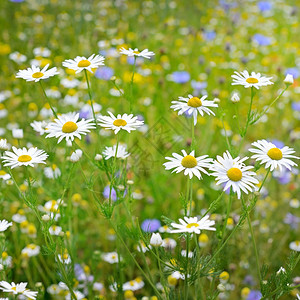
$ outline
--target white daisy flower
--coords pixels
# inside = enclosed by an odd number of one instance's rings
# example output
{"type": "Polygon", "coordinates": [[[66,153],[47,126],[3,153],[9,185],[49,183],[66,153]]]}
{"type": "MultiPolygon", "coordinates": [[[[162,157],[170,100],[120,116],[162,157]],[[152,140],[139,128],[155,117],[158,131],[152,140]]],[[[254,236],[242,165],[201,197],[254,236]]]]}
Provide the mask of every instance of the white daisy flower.
{"type": "Polygon", "coordinates": [[[248,170],[253,169],[253,166],[247,166],[243,163],[248,157],[241,158],[237,156],[234,160],[228,151],[223,154],[223,157],[217,155],[217,160],[215,160],[210,168],[213,172],[211,175],[215,176],[217,181],[217,185],[221,184],[225,185],[223,190],[226,191],[232,186],[233,192],[237,193],[239,200],[241,195],[241,190],[247,194],[248,194],[248,191],[253,192],[258,188],[254,185],[260,183],[257,179],[253,177],[256,173],[248,170]]]}
{"type": "Polygon", "coordinates": [[[52,122],[48,124],[47,129],[44,131],[49,134],[45,137],[48,138],[54,137],[58,138],[58,144],[65,138],[67,142],[73,141],[75,137],[81,139],[81,135],[85,135],[90,132],[90,129],[94,129],[95,127],[92,119],[87,120],[83,119],[78,122],[79,117],[79,113],[67,113],[69,114],[64,114],[60,116],[52,122]]]}
{"type": "Polygon", "coordinates": [[[6,164],[3,166],[8,166],[12,168],[12,169],[18,166],[29,166],[34,167],[34,164],[40,164],[38,163],[46,164],[45,160],[47,159],[48,155],[42,150],[37,149],[39,148],[33,147],[29,148],[28,150],[24,147],[19,149],[15,147],[12,147],[13,152],[9,151],[5,151],[4,156],[0,157],[4,160],[2,161],[6,164]]]}
{"type": "Polygon", "coordinates": [[[112,146],[114,147],[106,147],[104,151],[102,153],[107,161],[109,159],[112,157],[113,157],[124,159],[128,157],[131,154],[126,151],[126,146],[120,145],[118,145],[118,150],[116,145],[112,146]],[[116,153],[117,151],[117,155],[116,153]]]}
{"type": "Polygon", "coordinates": [[[105,128],[114,130],[115,134],[117,134],[121,129],[125,130],[130,133],[131,131],[136,130],[136,129],[144,124],[144,121],[139,121],[137,116],[133,117],[133,114],[128,115],[126,114],[122,114],[124,115],[118,114],[116,118],[111,112],[107,113],[111,116],[102,116],[98,117],[99,125],[105,128]]]}
{"type": "Polygon", "coordinates": [[[8,228],[8,227],[12,226],[12,222],[9,222],[4,219],[5,220],[0,221],[0,232],[3,232],[7,230],[8,228]]]}
{"type": "Polygon", "coordinates": [[[33,130],[37,132],[41,135],[43,135],[45,133],[46,125],[47,127],[47,122],[43,121],[33,121],[30,125],[33,129],[33,130]]]}
{"type": "Polygon", "coordinates": [[[196,126],[198,113],[202,116],[204,116],[204,113],[215,115],[208,107],[218,107],[218,104],[217,104],[213,101],[204,100],[208,97],[205,95],[200,99],[191,95],[188,95],[188,98],[180,97],[179,96],[179,101],[172,101],[173,105],[170,107],[175,110],[173,111],[179,110],[177,115],[181,115],[184,113],[188,113],[189,115],[193,115],[194,121],[194,126],[195,124],[196,126]]]}
{"type": "Polygon", "coordinates": [[[254,87],[257,89],[262,86],[272,85],[274,83],[269,80],[273,78],[271,77],[265,77],[260,75],[262,74],[258,73],[252,72],[250,76],[249,72],[245,70],[243,72],[239,73],[235,71],[235,75],[232,75],[233,81],[232,85],[243,85],[245,88],[254,87]]]}
{"type": "Polygon", "coordinates": [[[47,48],[41,47],[36,47],[38,48],[34,48],[33,51],[34,55],[40,57],[40,56],[43,57],[49,57],[51,55],[51,51],[47,48]]]}
{"type": "Polygon", "coordinates": [[[0,284],[0,289],[4,292],[9,292],[14,294],[15,295],[21,294],[31,299],[36,299],[38,292],[34,292],[27,289],[26,290],[27,283],[23,283],[23,282],[16,284],[13,281],[11,284],[5,281],[1,281],[0,284]]]}
{"type": "MultiPolygon", "coordinates": [[[[177,243],[174,239],[170,238],[165,238],[164,240],[163,238],[162,245],[160,245],[164,248],[168,249],[166,250],[171,250],[175,248],[177,244],[177,243]]],[[[171,231],[172,230],[168,231],[171,232],[171,231]]]]}
{"type": "Polygon", "coordinates": [[[89,58],[87,58],[83,56],[78,56],[74,59],[70,59],[66,60],[62,63],[63,66],[69,69],[76,71],[75,73],[78,73],[85,69],[86,70],[92,73],[93,73],[92,69],[97,68],[101,65],[104,65],[104,60],[105,58],[103,56],[99,55],[92,54],[89,58]]]}
{"type": "Polygon", "coordinates": [[[51,167],[45,167],[44,169],[44,173],[46,177],[52,179],[57,178],[61,176],[61,173],[60,169],[56,166],[58,165],[53,164],[51,167]]]}
{"type": "Polygon", "coordinates": [[[137,48],[133,49],[129,48],[129,50],[128,50],[123,47],[120,49],[120,53],[123,54],[124,54],[130,57],[134,56],[143,57],[149,59],[153,56],[155,55],[155,53],[148,50],[149,49],[145,49],[141,51],[140,52],[137,48]]]}
{"type": "Polygon", "coordinates": [[[184,217],[184,220],[180,219],[179,220],[180,224],[175,223],[171,223],[172,227],[177,229],[175,229],[171,230],[171,233],[191,233],[200,234],[201,230],[209,230],[216,231],[216,229],[212,227],[211,226],[215,225],[215,221],[211,220],[209,220],[209,215],[207,215],[198,221],[197,217],[184,217]]]}
{"type": "Polygon", "coordinates": [[[144,283],[141,278],[137,278],[134,280],[132,280],[128,282],[125,282],[123,285],[123,291],[129,290],[134,291],[138,290],[144,287],[144,283]]]}
{"type": "Polygon", "coordinates": [[[294,241],[289,244],[289,248],[294,251],[300,252],[300,240],[295,240],[297,241],[294,241]]]}
{"type": "Polygon", "coordinates": [[[256,154],[250,157],[258,161],[262,164],[265,164],[265,167],[268,168],[272,171],[278,167],[282,172],[283,168],[281,167],[285,167],[290,170],[294,166],[298,165],[289,158],[299,159],[300,158],[290,154],[296,153],[293,149],[286,146],[281,149],[277,148],[274,144],[265,140],[259,140],[251,144],[257,148],[250,148],[249,151],[256,154]]]}
{"type": "Polygon", "coordinates": [[[25,256],[29,257],[33,257],[39,255],[40,251],[40,246],[34,244],[30,244],[28,245],[23,249],[22,249],[21,253],[25,256]]]}
{"type": "MultiPolygon", "coordinates": [[[[107,262],[111,264],[118,263],[119,261],[118,253],[116,252],[108,252],[110,253],[106,253],[102,254],[102,259],[107,262]]],[[[122,261],[122,257],[120,257],[120,261],[122,261]]]]}
{"type": "Polygon", "coordinates": [[[183,154],[183,156],[176,153],[172,153],[173,157],[166,157],[166,159],[171,161],[162,164],[164,165],[166,170],[169,170],[175,168],[172,172],[173,173],[174,172],[178,173],[182,171],[184,171],[184,176],[189,175],[190,179],[191,178],[195,175],[200,181],[201,177],[202,179],[201,172],[206,174],[209,175],[207,171],[203,168],[209,168],[210,164],[213,160],[206,155],[195,157],[195,151],[193,151],[188,155],[185,150],[181,150],[183,154]]]}
{"type": "Polygon", "coordinates": [[[71,262],[71,258],[70,256],[66,251],[63,255],[59,254],[58,255],[59,260],[64,264],[70,264],[71,262]]]}
{"type": "Polygon", "coordinates": [[[19,70],[19,71],[16,76],[16,78],[22,78],[26,80],[27,81],[33,81],[37,82],[42,79],[46,79],[55,75],[59,74],[59,72],[57,72],[57,68],[55,67],[48,70],[49,64],[48,64],[41,70],[40,68],[33,65],[32,64],[31,68],[27,68],[27,70],[19,70]]]}
{"type": "Polygon", "coordinates": [[[6,139],[0,139],[0,150],[9,150],[10,148],[10,144],[8,144],[6,139]]]}
{"type": "Polygon", "coordinates": [[[62,231],[62,227],[54,225],[52,225],[51,227],[50,225],[49,232],[51,235],[59,236],[59,235],[62,231]]]}

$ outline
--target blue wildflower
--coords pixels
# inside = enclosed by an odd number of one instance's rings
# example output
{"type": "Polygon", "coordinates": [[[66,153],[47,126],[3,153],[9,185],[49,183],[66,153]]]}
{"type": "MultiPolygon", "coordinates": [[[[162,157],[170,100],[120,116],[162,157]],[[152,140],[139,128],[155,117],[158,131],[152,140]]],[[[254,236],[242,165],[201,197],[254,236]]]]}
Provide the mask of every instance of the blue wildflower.
{"type": "Polygon", "coordinates": [[[290,74],[292,75],[294,79],[297,79],[300,75],[299,69],[296,67],[291,67],[293,68],[288,68],[285,73],[285,75],[290,74]]]}
{"type": "Polygon", "coordinates": [[[99,79],[107,80],[111,80],[110,79],[114,74],[114,72],[112,68],[104,66],[105,67],[98,68],[95,73],[95,77],[99,79]]]}
{"type": "Polygon", "coordinates": [[[188,72],[184,71],[176,71],[172,73],[172,80],[177,83],[185,83],[189,81],[190,79],[190,74],[188,72]]]}
{"type": "Polygon", "coordinates": [[[257,2],[259,3],[257,4],[259,9],[261,12],[265,12],[268,11],[272,9],[272,3],[267,1],[259,1],[261,2],[257,2]]]}
{"type": "Polygon", "coordinates": [[[158,230],[161,226],[161,222],[159,220],[155,219],[146,219],[146,221],[145,219],[141,225],[141,229],[145,232],[154,232],[158,230]]]}
{"type": "Polygon", "coordinates": [[[258,33],[253,36],[253,39],[258,45],[263,46],[267,46],[271,44],[271,39],[268,37],[258,33]]]}

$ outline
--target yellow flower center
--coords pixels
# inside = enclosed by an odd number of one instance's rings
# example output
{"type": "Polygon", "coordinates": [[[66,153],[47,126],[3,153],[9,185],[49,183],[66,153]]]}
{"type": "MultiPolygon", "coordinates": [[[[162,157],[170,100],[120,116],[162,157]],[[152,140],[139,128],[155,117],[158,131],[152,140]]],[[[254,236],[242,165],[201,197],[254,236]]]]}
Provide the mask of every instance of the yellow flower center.
{"type": "Polygon", "coordinates": [[[282,158],[282,151],[279,149],[275,147],[275,148],[270,149],[267,153],[268,156],[273,160],[281,160],[282,158]]]}
{"type": "Polygon", "coordinates": [[[236,168],[231,168],[227,171],[227,175],[230,180],[235,181],[240,181],[242,177],[242,173],[240,169],[236,168]]]}
{"type": "Polygon", "coordinates": [[[193,167],[197,166],[197,162],[196,158],[190,155],[188,155],[184,157],[181,162],[182,166],[186,168],[195,168],[193,167]]]}
{"type": "Polygon", "coordinates": [[[137,51],[133,51],[134,54],[139,54],[141,52],[137,51]]]}
{"type": "Polygon", "coordinates": [[[21,162],[28,162],[32,160],[32,157],[28,155],[21,155],[20,157],[19,155],[18,161],[21,162]]]}
{"type": "Polygon", "coordinates": [[[258,79],[251,77],[247,78],[246,81],[247,83],[254,84],[259,82],[258,79]]]}
{"type": "Polygon", "coordinates": [[[199,224],[197,223],[191,223],[187,225],[186,228],[199,227],[199,224]]]}
{"type": "Polygon", "coordinates": [[[10,288],[13,290],[16,291],[16,287],[15,286],[10,288]]]}
{"type": "Polygon", "coordinates": [[[81,68],[87,67],[91,65],[91,62],[88,60],[82,60],[78,63],[78,67],[82,67],[81,68]]]}
{"type": "Polygon", "coordinates": [[[32,77],[38,79],[36,78],[40,78],[45,75],[41,72],[36,72],[32,74],[32,77]]]}
{"type": "Polygon", "coordinates": [[[6,172],[2,170],[0,170],[0,176],[2,176],[6,174],[6,172]]]}
{"type": "Polygon", "coordinates": [[[4,259],[5,260],[8,256],[7,252],[2,252],[2,259],[4,259]]]}
{"type": "Polygon", "coordinates": [[[113,123],[113,125],[120,127],[121,126],[126,126],[127,124],[127,122],[125,120],[121,119],[116,119],[113,123]]]}
{"type": "Polygon", "coordinates": [[[295,244],[296,246],[300,246],[300,241],[297,240],[296,242],[295,240],[295,244]]]}
{"type": "Polygon", "coordinates": [[[62,128],[62,132],[67,133],[71,133],[77,130],[78,128],[78,126],[76,125],[77,124],[71,121],[69,121],[65,123],[62,128]]]}
{"type": "Polygon", "coordinates": [[[68,254],[63,254],[63,259],[66,260],[68,259],[68,254]]]}
{"type": "Polygon", "coordinates": [[[112,255],[111,257],[112,259],[116,259],[116,255],[112,255]]]}
{"type": "Polygon", "coordinates": [[[192,97],[192,99],[191,97],[187,103],[187,105],[195,108],[202,106],[202,104],[201,100],[197,97],[192,97]]]}
{"type": "Polygon", "coordinates": [[[129,284],[132,286],[134,286],[135,282],[134,281],[130,281],[129,284]]]}

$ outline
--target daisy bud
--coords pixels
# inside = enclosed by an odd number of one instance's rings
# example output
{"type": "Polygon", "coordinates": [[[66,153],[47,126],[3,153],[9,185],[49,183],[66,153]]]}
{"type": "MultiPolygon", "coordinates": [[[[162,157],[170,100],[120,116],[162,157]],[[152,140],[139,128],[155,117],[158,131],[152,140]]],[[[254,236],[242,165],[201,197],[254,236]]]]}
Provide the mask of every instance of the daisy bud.
{"type": "Polygon", "coordinates": [[[240,98],[238,94],[239,93],[233,93],[232,98],[231,96],[231,101],[234,103],[236,103],[240,102],[240,98]]]}
{"type": "Polygon", "coordinates": [[[162,240],[162,239],[159,233],[153,233],[150,240],[150,245],[154,246],[155,247],[161,246],[163,241],[162,240]]]}
{"type": "Polygon", "coordinates": [[[285,83],[288,85],[292,85],[294,82],[293,75],[289,74],[287,74],[284,80],[284,84],[285,83]]]}
{"type": "Polygon", "coordinates": [[[214,97],[213,102],[218,103],[222,102],[221,101],[219,98],[215,98],[214,97]]]}
{"type": "Polygon", "coordinates": [[[62,230],[59,234],[60,237],[64,237],[65,234],[62,230]]]}
{"type": "Polygon", "coordinates": [[[219,284],[217,287],[217,289],[221,292],[225,292],[226,290],[225,286],[223,284],[219,284]]]}
{"type": "Polygon", "coordinates": [[[103,158],[104,157],[100,154],[96,154],[95,158],[93,158],[97,161],[101,161],[103,158]]]}
{"type": "Polygon", "coordinates": [[[13,129],[12,132],[12,136],[17,139],[22,139],[23,137],[23,129],[13,129]]]}
{"type": "Polygon", "coordinates": [[[9,150],[10,149],[10,145],[8,144],[6,139],[0,139],[0,150],[9,150]]]}
{"type": "Polygon", "coordinates": [[[128,180],[127,183],[129,185],[133,185],[134,183],[134,181],[130,180],[128,180]]]}
{"type": "Polygon", "coordinates": [[[82,151],[78,149],[79,150],[75,150],[72,154],[70,158],[70,161],[73,162],[78,162],[82,156],[82,151]]]}
{"type": "Polygon", "coordinates": [[[278,275],[282,273],[286,273],[286,271],[283,267],[279,267],[281,268],[275,273],[278,275]]]}
{"type": "Polygon", "coordinates": [[[46,214],[42,216],[42,219],[44,222],[48,222],[50,220],[50,216],[46,214]]]}

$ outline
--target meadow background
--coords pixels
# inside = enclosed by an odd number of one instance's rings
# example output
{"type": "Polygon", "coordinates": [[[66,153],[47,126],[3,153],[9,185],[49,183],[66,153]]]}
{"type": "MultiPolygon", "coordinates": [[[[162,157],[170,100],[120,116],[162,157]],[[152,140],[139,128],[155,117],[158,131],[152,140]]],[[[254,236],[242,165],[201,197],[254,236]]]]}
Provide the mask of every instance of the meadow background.
{"type": "MultiPolygon", "coordinates": [[[[195,144],[198,155],[208,154],[213,159],[230,148],[238,148],[241,141],[239,127],[245,126],[250,99],[250,90],[240,86],[231,86],[233,71],[255,71],[271,77],[274,84],[257,90],[253,102],[253,111],[261,112],[285,87],[283,81],[287,73],[294,75],[294,83],[258,122],[249,128],[240,152],[240,156],[249,156],[249,145],[257,139],[266,139],[293,147],[299,155],[300,117],[299,107],[300,46],[299,1],[287,1],[205,1],[92,1],[42,0],[13,1],[1,0],[0,6],[0,137],[19,148],[33,145],[48,152],[47,164],[30,169],[31,191],[23,167],[14,169],[12,173],[19,188],[9,179],[0,178],[0,219],[13,220],[13,226],[1,235],[2,260],[1,281],[27,282],[31,290],[39,291],[37,299],[71,299],[68,291],[57,284],[68,277],[69,284],[87,299],[154,299],[158,296],[132,259],[132,255],[155,284],[163,280],[170,291],[169,299],[183,299],[184,280],[170,278],[171,270],[160,271],[154,253],[136,251],[139,240],[149,241],[151,234],[139,229],[145,220],[150,219],[159,227],[167,225],[163,216],[177,222],[183,215],[182,198],[186,190],[186,177],[182,174],[172,174],[164,169],[165,157],[191,147],[191,119],[179,115],[170,108],[171,102],[180,96],[208,94],[208,99],[217,101],[216,116],[199,117],[195,132],[195,144]],[[117,139],[113,132],[98,128],[69,147],[64,141],[57,145],[57,139],[48,139],[36,133],[29,124],[35,120],[48,120],[52,114],[39,85],[15,77],[18,70],[27,69],[31,64],[56,66],[60,74],[43,82],[46,92],[59,113],[78,111],[85,116],[89,99],[84,73],[74,74],[61,66],[63,61],[80,55],[87,57],[94,53],[104,55],[105,63],[90,78],[94,101],[100,114],[107,115],[107,111],[138,114],[146,122],[143,127],[129,134],[120,132],[120,141],[126,143],[131,156],[117,167],[124,173],[118,184],[123,186],[117,194],[121,201],[115,205],[113,217],[109,221],[100,204],[106,203],[109,180],[104,169],[99,168],[90,161],[107,146],[115,146],[117,139]],[[45,213],[38,209],[48,201],[63,199],[59,220],[48,223],[37,219],[45,213]],[[133,59],[119,53],[120,47],[146,49],[156,53],[151,60],[137,58],[134,80],[132,85],[133,59]],[[123,292],[120,287],[113,291],[109,287],[116,281],[121,285],[138,277],[146,284],[132,294],[123,292]],[[62,253],[66,248],[71,258],[64,277],[54,258],[54,252],[62,253]],[[54,225],[62,227],[64,235],[54,236],[53,245],[45,245],[47,226],[54,225]],[[117,251],[123,258],[122,262],[111,264],[103,260],[103,253],[117,251]],[[22,254],[22,249],[31,243],[41,247],[39,255],[31,257],[22,254]],[[66,159],[79,147],[85,151],[79,162],[73,163],[66,159]],[[46,178],[44,167],[59,168],[61,176],[54,178],[46,178]],[[37,210],[31,209],[25,204],[22,194],[30,196],[37,210]],[[11,133],[14,128],[24,129],[24,138],[16,139],[11,133]],[[35,55],[33,50],[39,47],[50,49],[50,55],[35,55]],[[240,97],[240,103],[233,103],[230,98],[237,91],[240,97]],[[132,99],[133,105],[130,112],[128,98],[120,93],[120,89],[132,99]],[[79,99],[74,102],[65,101],[68,95],[79,99]],[[122,236],[126,246],[118,239],[115,230],[122,236]],[[5,266],[7,256],[11,257],[11,263],[5,266]]],[[[288,245],[299,238],[299,181],[298,168],[290,172],[274,172],[268,178],[255,207],[250,213],[265,283],[266,299],[296,299],[297,288],[286,287],[286,282],[299,287],[300,265],[292,267],[287,277],[275,277],[280,267],[287,268],[299,260],[299,252],[292,252],[288,245]]],[[[188,299],[260,299],[255,257],[247,224],[244,223],[213,261],[191,285],[188,299]]],[[[217,232],[207,232],[195,264],[205,264],[238,222],[241,211],[241,202],[234,198],[225,232],[224,223],[229,195],[224,194],[210,217],[216,221],[217,232]]],[[[202,181],[193,181],[193,215],[201,215],[221,193],[212,176],[205,176],[202,181]]],[[[180,271],[184,240],[177,235],[165,232],[161,237],[174,239],[178,245],[172,250],[159,249],[162,260],[167,262],[174,258],[180,271]]],[[[258,178],[262,181],[267,171],[256,166],[258,178]]],[[[2,177],[8,170],[1,165],[2,177]]]]}

